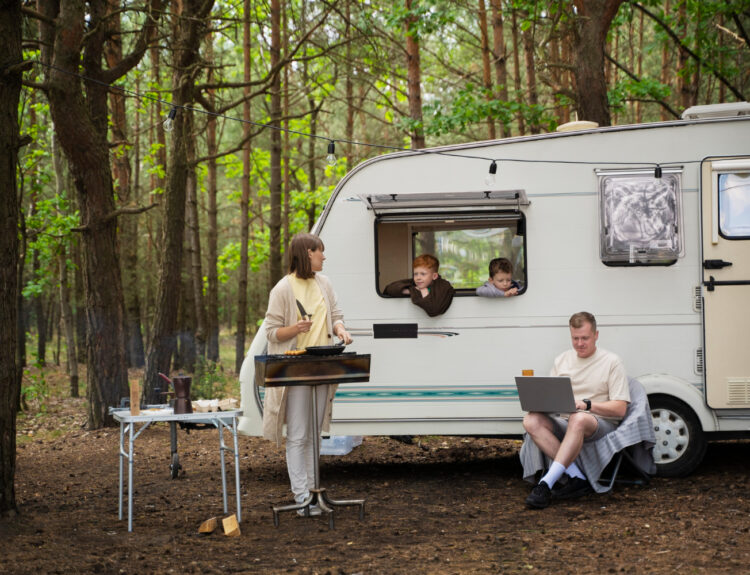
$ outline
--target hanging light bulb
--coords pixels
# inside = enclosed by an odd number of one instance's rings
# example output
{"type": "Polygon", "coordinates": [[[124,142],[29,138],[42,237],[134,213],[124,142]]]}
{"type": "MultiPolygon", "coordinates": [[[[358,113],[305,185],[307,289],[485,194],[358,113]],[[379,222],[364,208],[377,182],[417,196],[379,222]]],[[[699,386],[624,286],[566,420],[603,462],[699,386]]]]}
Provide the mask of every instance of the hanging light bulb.
{"type": "Polygon", "coordinates": [[[654,178],[659,178],[659,180],[662,176],[662,170],[661,166],[657,164],[654,171],[654,178]]]}
{"type": "Polygon", "coordinates": [[[174,127],[174,120],[176,116],[177,108],[173,106],[170,110],[167,117],[163,123],[163,127],[164,131],[169,132],[173,131],[174,127]]]}
{"type": "Polygon", "coordinates": [[[326,161],[329,166],[334,166],[337,161],[335,154],[335,145],[334,141],[330,141],[328,145],[326,161]]]}
{"type": "Polygon", "coordinates": [[[488,186],[494,186],[496,182],[497,165],[496,161],[493,160],[489,168],[489,171],[485,179],[485,184],[488,186]]]}

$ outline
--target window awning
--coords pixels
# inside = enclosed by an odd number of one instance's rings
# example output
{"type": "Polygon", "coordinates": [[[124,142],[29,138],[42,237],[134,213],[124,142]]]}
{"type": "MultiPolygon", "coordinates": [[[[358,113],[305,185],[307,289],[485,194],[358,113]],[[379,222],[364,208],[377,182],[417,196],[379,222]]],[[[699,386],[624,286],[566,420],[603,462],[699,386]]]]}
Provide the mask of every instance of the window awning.
{"type": "Polygon", "coordinates": [[[529,201],[524,190],[505,190],[503,191],[481,191],[434,193],[396,193],[359,196],[376,215],[384,213],[418,212],[449,209],[459,211],[464,209],[473,211],[482,210],[495,210],[499,208],[518,208],[529,205],[529,201]]]}

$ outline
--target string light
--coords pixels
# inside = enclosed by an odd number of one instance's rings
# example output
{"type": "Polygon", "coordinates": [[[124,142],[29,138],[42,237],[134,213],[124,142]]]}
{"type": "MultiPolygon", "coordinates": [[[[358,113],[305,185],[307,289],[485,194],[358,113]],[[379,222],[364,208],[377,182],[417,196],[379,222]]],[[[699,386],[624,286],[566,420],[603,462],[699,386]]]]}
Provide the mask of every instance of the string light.
{"type": "MultiPolygon", "coordinates": [[[[171,106],[170,112],[163,123],[164,130],[168,132],[172,131],[174,127],[174,120],[178,108],[189,111],[226,120],[237,121],[262,128],[275,130],[297,135],[303,137],[328,140],[328,154],[325,159],[329,165],[336,165],[335,148],[335,142],[327,137],[238,118],[202,109],[182,105],[178,106],[152,95],[138,92],[57,67],[53,65],[35,60],[33,63],[45,68],[52,69],[71,76],[141,99],[145,99],[171,106]]],[[[634,167],[654,164],[650,162],[563,160],[546,159],[542,160],[525,158],[507,158],[493,159],[481,156],[443,150],[413,149],[389,145],[347,140],[337,140],[348,144],[398,152],[408,152],[414,154],[447,156],[465,159],[472,159],[484,161],[491,161],[490,168],[485,180],[488,186],[492,185],[496,182],[497,161],[524,163],[565,164],[602,166],[607,165],[629,166],[634,167]]],[[[700,160],[667,161],[668,165],[678,165],[700,163],[700,160]]],[[[660,178],[662,173],[662,166],[657,163],[653,174],[655,178],[660,178]]]]}
{"type": "Polygon", "coordinates": [[[326,160],[329,166],[334,166],[337,161],[335,154],[335,143],[332,139],[328,144],[326,160]]]}
{"type": "Polygon", "coordinates": [[[485,179],[485,183],[488,187],[490,186],[494,186],[496,182],[497,164],[495,160],[493,160],[490,165],[488,174],[485,179]]]}
{"type": "Polygon", "coordinates": [[[168,132],[172,132],[174,128],[174,120],[176,116],[177,110],[178,109],[173,105],[169,112],[167,117],[163,123],[163,127],[164,131],[168,132]]]}

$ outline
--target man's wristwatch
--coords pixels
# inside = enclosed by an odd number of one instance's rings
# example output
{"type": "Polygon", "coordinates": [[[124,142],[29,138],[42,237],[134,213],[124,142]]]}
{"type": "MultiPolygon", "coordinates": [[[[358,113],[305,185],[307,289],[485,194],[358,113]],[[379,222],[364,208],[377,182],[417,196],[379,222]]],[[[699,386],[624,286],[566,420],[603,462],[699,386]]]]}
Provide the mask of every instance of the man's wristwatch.
{"type": "Polygon", "coordinates": [[[591,409],[592,403],[590,399],[582,399],[586,406],[585,409],[586,411],[590,411],[591,409]]]}

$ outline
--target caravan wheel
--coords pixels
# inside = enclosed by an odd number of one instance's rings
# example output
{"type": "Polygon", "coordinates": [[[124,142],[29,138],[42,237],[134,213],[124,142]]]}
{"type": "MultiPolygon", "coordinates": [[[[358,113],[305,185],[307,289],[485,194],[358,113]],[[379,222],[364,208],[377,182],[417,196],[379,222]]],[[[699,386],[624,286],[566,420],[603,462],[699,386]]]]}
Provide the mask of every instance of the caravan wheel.
{"type": "Polygon", "coordinates": [[[657,466],[657,475],[668,477],[684,476],[693,471],[700,463],[705,453],[706,447],[706,440],[697,417],[690,407],[681,401],[669,396],[656,395],[649,397],[649,401],[656,438],[656,444],[653,451],[653,456],[657,466]]]}

